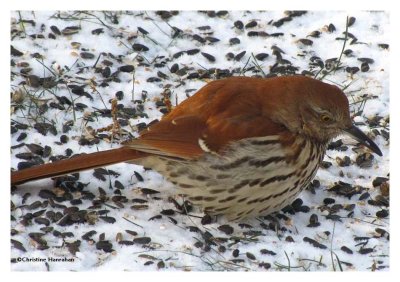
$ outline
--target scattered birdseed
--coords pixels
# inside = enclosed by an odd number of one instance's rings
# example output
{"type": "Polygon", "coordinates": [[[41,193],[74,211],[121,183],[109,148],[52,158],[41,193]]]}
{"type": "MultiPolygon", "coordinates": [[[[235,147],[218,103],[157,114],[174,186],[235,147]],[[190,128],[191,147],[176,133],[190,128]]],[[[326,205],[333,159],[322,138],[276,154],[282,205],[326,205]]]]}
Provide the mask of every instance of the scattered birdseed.
{"type": "Polygon", "coordinates": [[[112,249],[113,246],[111,245],[113,244],[108,241],[104,240],[101,240],[96,243],[96,249],[100,250],[104,250],[102,251],[109,253],[115,250],[112,249]]]}
{"type": "Polygon", "coordinates": [[[261,249],[260,252],[262,254],[266,254],[275,256],[277,254],[275,252],[265,249],[261,249]]]}
{"type": "Polygon", "coordinates": [[[313,245],[314,247],[322,249],[326,249],[327,247],[327,246],[320,243],[315,240],[308,237],[304,237],[303,240],[305,242],[307,242],[313,245]]]}
{"type": "Polygon", "coordinates": [[[232,234],[234,230],[232,226],[231,228],[231,226],[226,224],[227,225],[222,225],[218,227],[218,231],[219,230],[227,235],[228,235],[232,234]]]}
{"type": "Polygon", "coordinates": [[[215,62],[216,61],[215,57],[207,53],[203,52],[200,53],[205,57],[205,58],[211,62],[215,62]]]}
{"type": "Polygon", "coordinates": [[[343,251],[349,254],[353,254],[353,251],[347,247],[346,246],[342,246],[341,249],[343,251]]]}
{"type": "Polygon", "coordinates": [[[151,238],[149,237],[136,237],[138,238],[134,238],[133,241],[136,244],[140,244],[142,245],[147,244],[151,242],[151,238]]]}

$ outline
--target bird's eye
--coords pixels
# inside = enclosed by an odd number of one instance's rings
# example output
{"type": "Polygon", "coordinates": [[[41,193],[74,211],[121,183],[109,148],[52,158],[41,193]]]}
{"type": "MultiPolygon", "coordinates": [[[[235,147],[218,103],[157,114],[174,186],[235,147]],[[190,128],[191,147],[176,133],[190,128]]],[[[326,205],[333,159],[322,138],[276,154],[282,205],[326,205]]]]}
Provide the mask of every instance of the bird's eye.
{"type": "Polygon", "coordinates": [[[331,121],[331,117],[327,115],[324,114],[320,116],[321,121],[326,122],[327,122],[331,121]]]}

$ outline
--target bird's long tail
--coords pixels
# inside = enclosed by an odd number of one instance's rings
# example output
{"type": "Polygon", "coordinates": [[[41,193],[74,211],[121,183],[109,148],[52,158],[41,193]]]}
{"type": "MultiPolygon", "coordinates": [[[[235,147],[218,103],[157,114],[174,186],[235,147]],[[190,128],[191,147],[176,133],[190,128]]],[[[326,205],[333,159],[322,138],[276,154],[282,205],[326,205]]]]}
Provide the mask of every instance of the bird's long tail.
{"type": "Polygon", "coordinates": [[[126,147],[119,148],[87,154],[83,154],[72,158],[58,161],[17,171],[11,172],[11,184],[16,185],[31,181],[53,177],[59,176],[80,171],[87,170],[95,168],[133,160],[148,156],[149,154],[126,147]]]}

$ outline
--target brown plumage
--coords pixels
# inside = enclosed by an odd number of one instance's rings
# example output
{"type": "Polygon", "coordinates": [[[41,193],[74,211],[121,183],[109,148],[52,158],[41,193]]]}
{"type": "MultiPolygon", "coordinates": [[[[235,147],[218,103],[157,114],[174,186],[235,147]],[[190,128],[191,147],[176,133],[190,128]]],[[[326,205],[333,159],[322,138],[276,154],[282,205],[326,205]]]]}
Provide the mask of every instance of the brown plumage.
{"type": "Polygon", "coordinates": [[[186,194],[193,203],[202,206],[208,214],[226,214],[229,219],[240,219],[250,216],[270,213],[280,209],[292,201],[308,184],[314,176],[323,158],[328,142],[342,132],[346,132],[381,156],[379,148],[351,122],[348,100],[343,92],[338,88],[320,81],[302,76],[263,78],[234,77],[211,82],[199,90],[196,94],[184,101],[159,121],[140,133],[139,138],[125,142],[122,148],[103,152],[79,156],[72,160],[62,161],[12,173],[12,185],[32,180],[48,177],[115,163],[128,161],[149,167],[159,172],[178,187],[178,193],[186,194]]]}

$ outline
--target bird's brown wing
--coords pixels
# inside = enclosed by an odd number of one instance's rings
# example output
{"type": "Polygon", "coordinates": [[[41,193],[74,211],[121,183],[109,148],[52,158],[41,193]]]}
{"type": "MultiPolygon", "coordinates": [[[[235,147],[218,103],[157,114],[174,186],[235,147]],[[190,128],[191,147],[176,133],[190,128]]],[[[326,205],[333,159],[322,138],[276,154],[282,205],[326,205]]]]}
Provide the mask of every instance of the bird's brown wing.
{"type": "Polygon", "coordinates": [[[137,150],[160,155],[177,157],[187,159],[195,159],[200,157],[208,150],[220,153],[233,141],[245,138],[275,135],[287,131],[285,127],[270,120],[262,110],[257,98],[259,94],[255,88],[247,87],[243,90],[243,85],[232,85],[236,81],[227,79],[210,83],[201,89],[196,95],[189,98],[176,107],[171,113],[163,117],[161,121],[152,125],[147,129],[141,132],[138,139],[128,141],[122,144],[137,150]]]}
{"type": "Polygon", "coordinates": [[[124,142],[123,145],[137,150],[158,155],[177,157],[187,159],[194,159],[201,156],[204,153],[198,144],[198,140],[206,128],[205,122],[194,116],[184,116],[172,120],[164,119],[154,124],[140,133],[141,134],[139,138],[124,142]]]}

